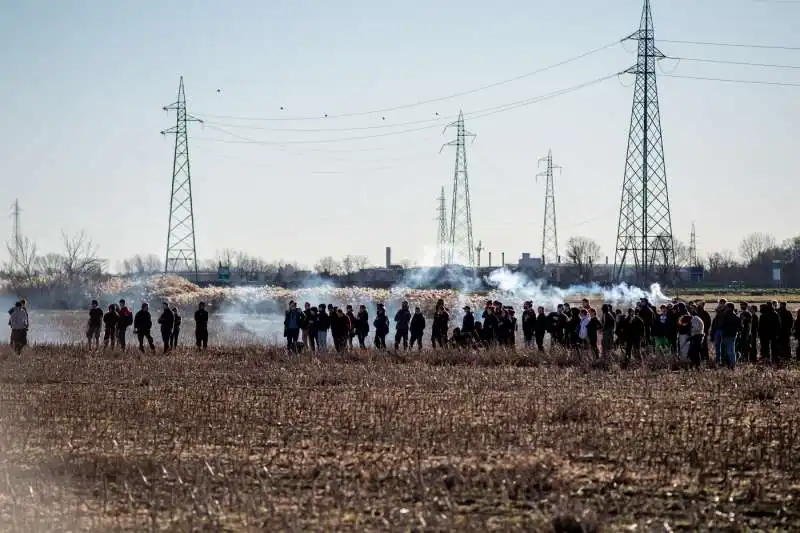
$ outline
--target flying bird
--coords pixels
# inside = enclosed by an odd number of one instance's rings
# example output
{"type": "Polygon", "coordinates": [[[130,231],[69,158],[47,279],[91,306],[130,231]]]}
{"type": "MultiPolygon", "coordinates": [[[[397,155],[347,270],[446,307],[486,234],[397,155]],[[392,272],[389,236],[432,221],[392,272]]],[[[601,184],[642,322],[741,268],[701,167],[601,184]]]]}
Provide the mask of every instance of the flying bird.
{"type": "Polygon", "coordinates": [[[281,105],[280,110],[284,110],[284,106],[282,106],[281,105]]]}
{"type": "Polygon", "coordinates": [[[218,88],[216,91],[218,94],[222,92],[222,90],[218,88]]]}

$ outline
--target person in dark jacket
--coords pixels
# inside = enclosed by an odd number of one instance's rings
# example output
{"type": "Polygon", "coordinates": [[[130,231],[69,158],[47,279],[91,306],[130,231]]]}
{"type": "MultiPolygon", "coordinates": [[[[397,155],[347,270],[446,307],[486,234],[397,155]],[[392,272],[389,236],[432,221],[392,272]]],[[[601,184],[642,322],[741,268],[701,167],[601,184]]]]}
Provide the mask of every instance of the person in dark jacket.
{"type": "Polygon", "coordinates": [[[600,354],[598,344],[598,332],[602,329],[602,325],[597,316],[597,311],[593,308],[589,308],[588,317],[589,315],[589,320],[586,326],[587,340],[590,348],[596,358],[598,358],[600,354]]]}
{"type": "Polygon", "coordinates": [[[133,325],[133,314],[127,306],[125,299],[119,300],[118,321],[116,327],[117,342],[123,352],[126,348],[126,334],[127,328],[133,325]]]}
{"type": "Polygon", "coordinates": [[[180,333],[182,318],[179,313],[177,307],[173,306],[172,311],[174,319],[173,327],[170,339],[170,348],[173,349],[177,348],[180,333]]]}
{"type": "Polygon", "coordinates": [[[205,308],[205,302],[200,302],[194,315],[195,323],[195,332],[196,346],[198,350],[205,350],[208,346],[208,323],[209,317],[208,312],[205,308]]]}
{"type": "Polygon", "coordinates": [[[100,334],[103,324],[104,313],[102,309],[100,308],[97,300],[92,300],[90,308],[86,334],[88,340],[89,348],[93,347],[92,346],[93,339],[96,347],[99,348],[100,334]]]}
{"type": "Polygon", "coordinates": [[[625,332],[625,347],[626,361],[629,361],[632,353],[639,358],[645,332],[645,325],[639,315],[639,309],[635,310],[629,308],[627,319],[624,330],[625,332]]]}
{"type": "Polygon", "coordinates": [[[769,304],[761,304],[761,314],[759,322],[759,337],[761,349],[761,359],[765,362],[773,362],[773,357],[779,357],[775,352],[781,330],[781,320],[773,306],[769,304]]]}
{"type": "Polygon", "coordinates": [[[749,310],[751,317],[751,328],[750,335],[751,343],[749,355],[749,360],[752,362],[756,362],[758,358],[758,340],[759,336],[758,332],[760,319],[758,313],[758,309],[756,305],[751,305],[749,310]]]}
{"type": "Polygon", "coordinates": [[[794,336],[798,343],[796,350],[796,357],[799,362],[800,360],[800,309],[798,309],[796,318],[794,322],[794,336]]]}
{"type": "Polygon", "coordinates": [[[376,348],[380,350],[385,350],[386,346],[385,337],[388,336],[390,324],[383,304],[378,304],[377,309],[376,317],[373,324],[375,328],[375,334],[374,343],[376,348]]]}
{"type": "Polygon", "coordinates": [[[612,306],[609,304],[604,304],[602,308],[602,351],[604,356],[607,356],[611,354],[614,348],[614,336],[616,325],[616,319],[612,311],[612,306]]]}
{"type": "Polygon", "coordinates": [[[107,311],[103,317],[104,331],[104,338],[103,340],[104,348],[111,344],[112,349],[115,347],[117,335],[116,328],[119,321],[119,316],[117,313],[115,304],[110,304],[107,311]]]}
{"type": "MultiPolygon", "coordinates": [[[[534,337],[538,351],[543,352],[544,350],[544,341],[545,335],[551,322],[550,318],[545,313],[545,308],[539,305],[534,325],[534,337]]],[[[552,342],[552,336],[551,338],[551,344],[552,342]]]]}
{"type": "Polygon", "coordinates": [[[356,317],[354,313],[352,305],[347,304],[346,308],[346,312],[345,314],[349,321],[350,325],[350,330],[348,333],[348,345],[351,350],[353,347],[353,340],[357,333],[357,322],[356,317]]]}
{"type": "Polygon", "coordinates": [[[778,314],[781,324],[778,342],[779,357],[784,360],[787,361],[791,359],[791,341],[794,318],[792,314],[787,308],[786,302],[781,302],[779,305],[778,314]]]}
{"type": "Polygon", "coordinates": [[[302,318],[303,316],[302,312],[298,309],[295,301],[289,301],[289,309],[285,312],[284,329],[284,336],[286,340],[287,351],[291,353],[297,353],[297,344],[303,324],[302,318]]]}
{"type": "Polygon", "coordinates": [[[369,319],[369,314],[365,305],[359,305],[359,311],[356,318],[356,333],[360,348],[365,349],[366,345],[365,341],[369,333],[370,328],[369,319]]]}
{"type": "Polygon", "coordinates": [[[410,348],[413,349],[415,341],[420,351],[422,348],[422,339],[426,325],[426,321],[419,306],[416,306],[410,324],[410,348]]]}
{"type": "Polygon", "coordinates": [[[719,325],[722,338],[722,351],[725,356],[727,365],[731,369],[735,369],[736,359],[736,342],[737,336],[741,328],[741,322],[739,317],[736,313],[735,306],[732,302],[727,302],[724,309],[719,325]]]}
{"type": "Polygon", "coordinates": [[[523,340],[526,348],[531,348],[533,345],[535,332],[536,320],[537,316],[533,309],[532,302],[527,301],[523,303],[522,324],[523,340]]]}
{"type": "Polygon", "coordinates": [[[151,335],[152,322],[152,318],[149,311],[149,307],[147,303],[142,303],[141,309],[135,315],[133,323],[134,333],[138,337],[139,348],[140,352],[144,352],[144,340],[147,339],[151,351],[155,352],[155,347],[153,339],[151,335]]]}
{"type": "Polygon", "coordinates": [[[412,317],[409,309],[409,305],[407,301],[403,301],[400,310],[395,314],[394,321],[396,325],[395,344],[395,350],[398,350],[400,346],[400,341],[402,340],[404,349],[408,350],[408,342],[410,321],[412,317]]]}
{"type": "Polygon", "coordinates": [[[351,325],[350,321],[343,310],[340,308],[336,308],[331,316],[331,334],[333,338],[334,347],[337,352],[342,352],[348,347],[348,340],[351,329],[351,325]]]}
{"type": "Polygon", "coordinates": [[[462,325],[460,331],[463,335],[471,337],[474,331],[475,327],[475,318],[470,306],[463,307],[464,315],[462,319],[462,325]]]}
{"type": "Polygon", "coordinates": [[[309,349],[313,352],[315,352],[317,348],[317,341],[318,333],[317,329],[318,315],[318,307],[311,306],[306,310],[304,319],[308,334],[307,340],[309,349]]]}
{"type": "Polygon", "coordinates": [[[447,342],[450,316],[442,300],[437,301],[433,318],[431,343],[434,348],[438,345],[443,348],[446,346],[447,342]]]}
{"type": "Polygon", "coordinates": [[[493,307],[487,307],[484,312],[483,317],[482,336],[481,340],[485,343],[486,346],[490,346],[496,342],[498,336],[499,324],[499,319],[495,312],[493,307]]]}
{"type": "Polygon", "coordinates": [[[751,352],[750,348],[752,344],[751,336],[752,324],[752,315],[749,310],[749,305],[745,302],[741,302],[739,316],[741,323],[741,329],[737,341],[737,353],[741,356],[744,361],[751,361],[751,352]]]}
{"type": "Polygon", "coordinates": [[[712,340],[710,336],[711,331],[712,319],[709,312],[705,310],[705,302],[700,301],[697,305],[697,315],[702,320],[704,327],[704,338],[701,347],[701,359],[708,362],[709,356],[709,343],[712,340]]]}
{"type": "Polygon", "coordinates": [[[326,310],[325,304],[319,304],[318,309],[316,323],[317,339],[316,339],[318,351],[327,351],[327,343],[328,331],[330,327],[330,316],[326,310]]]}
{"type": "Polygon", "coordinates": [[[652,336],[652,332],[651,332],[655,318],[655,313],[647,298],[643,298],[640,303],[638,310],[639,311],[638,316],[644,326],[643,337],[644,344],[649,348],[651,344],[652,336]]]}
{"type": "Polygon", "coordinates": [[[174,316],[167,302],[164,301],[162,313],[158,320],[160,327],[162,339],[164,347],[163,353],[165,354],[170,351],[170,341],[174,324],[174,316]]]}

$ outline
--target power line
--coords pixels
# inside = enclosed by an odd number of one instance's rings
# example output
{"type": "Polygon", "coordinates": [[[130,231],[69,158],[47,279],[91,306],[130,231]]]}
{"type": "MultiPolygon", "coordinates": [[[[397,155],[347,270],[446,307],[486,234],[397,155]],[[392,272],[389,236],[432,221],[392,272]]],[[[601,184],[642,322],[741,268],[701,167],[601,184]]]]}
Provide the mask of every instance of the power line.
{"type": "Polygon", "coordinates": [[[207,114],[203,113],[196,115],[211,118],[247,121],[300,121],[334,119],[356,117],[389,112],[416,107],[461,97],[511,83],[582,59],[610,48],[617,45],[620,41],[616,40],[612,42],[558,62],[517,76],[472,89],[448,95],[395,106],[366,111],[317,116],[279,117],[268,117],[264,118],[207,114]]]}
{"type": "Polygon", "coordinates": [[[664,76],[674,78],[707,81],[712,81],[728,83],[733,83],[776,86],[789,87],[800,87],[800,83],[759,80],[748,80],[724,78],[685,75],[669,74],[661,74],[664,76]]]}
{"type": "MultiPolygon", "coordinates": [[[[213,124],[206,123],[205,126],[229,136],[234,139],[217,139],[205,138],[206,141],[236,144],[283,145],[302,144],[316,144],[355,141],[372,139],[417,132],[439,127],[440,123],[401,130],[368,135],[322,139],[296,139],[280,141],[271,141],[255,139],[238,134],[213,124]]],[[[482,118],[520,108],[544,101],[580,90],[618,76],[618,72],[569,87],[534,97],[492,107],[465,114],[464,116],[472,120],[482,118]]]]}
{"type": "Polygon", "coordinates": [[[680,40],[671,40],[659,39],[659,42],[677,44],[682,44],[702,46],[727,47],[743,48],[766,49],[784,50],[795,51],[800,51],[800,46],[792,46],[774,45],[741,43],[721,42],[700,41],[680,40]]]}
{"type": "Polygon", "coordinates": [[[742,61],[736,61],[713,59],[672,56],[666,56],[665,59],[670,59],[680,61],[706,63],[743,66],[760,67],[780,69],[800,69],[800,65],[775,64],[767,63],[761,63],[742,61]]]}

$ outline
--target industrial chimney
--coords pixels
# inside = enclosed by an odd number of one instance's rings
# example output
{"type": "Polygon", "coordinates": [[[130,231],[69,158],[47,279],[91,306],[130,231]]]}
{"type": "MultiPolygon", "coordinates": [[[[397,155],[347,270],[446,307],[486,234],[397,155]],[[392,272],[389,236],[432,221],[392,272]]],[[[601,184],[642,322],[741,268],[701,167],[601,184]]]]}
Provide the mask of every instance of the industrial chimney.
{"type": "Polygon", "coordinates": [[[391,248],[392,247],[388,246],[385,249],[385,255],[386,267],[387,269],[391,268],[391,248]]]}
{"type": "Polygon", "coordinates": [[[505,256],[504,252],[501,252],[501,268],[505,267],[505,256]]]}
{"type": "Polygon", "coordinates": [[[492,265],[492,252],[488,252],[488,266],[491,267],[492,265]]]}

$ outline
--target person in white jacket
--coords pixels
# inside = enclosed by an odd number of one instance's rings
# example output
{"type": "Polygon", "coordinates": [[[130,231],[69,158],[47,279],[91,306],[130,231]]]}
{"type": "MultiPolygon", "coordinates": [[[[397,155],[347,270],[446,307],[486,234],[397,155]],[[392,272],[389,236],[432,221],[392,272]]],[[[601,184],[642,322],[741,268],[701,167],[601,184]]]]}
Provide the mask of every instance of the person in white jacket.
{"type": "Polygon", "coordinates": [[[20,354],[22,350],[27,344],[27,334],[29,326],[29,319],[27,311],[23,306],[22,302],[17,302],[11,312],[9,320],[9,325],[11,329],[11,340],[15,353],[20,354]]]}

